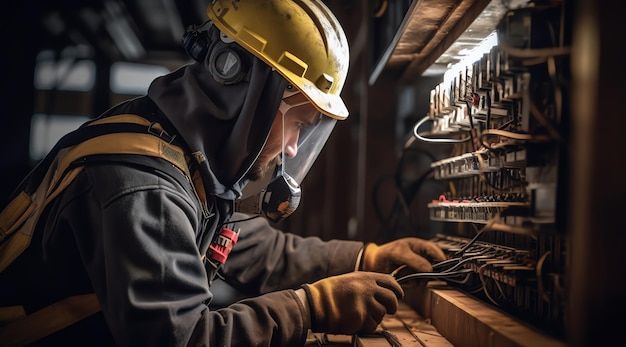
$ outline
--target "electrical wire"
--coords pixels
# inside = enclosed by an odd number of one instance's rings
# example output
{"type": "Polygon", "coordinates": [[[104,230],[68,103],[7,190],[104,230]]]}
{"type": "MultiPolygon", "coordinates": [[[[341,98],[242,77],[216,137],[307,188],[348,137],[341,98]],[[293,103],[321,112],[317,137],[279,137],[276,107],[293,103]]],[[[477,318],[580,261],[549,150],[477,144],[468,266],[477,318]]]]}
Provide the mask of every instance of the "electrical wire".
{"type": "Polygon", "coordinates": [[[496,220],[499,220],[499,213],[497,213],[495,217],[487,221],[486,225],[484,227],[477,231],[476,235],[463,247],[458,251],[454,254],[455,257],[465,253],[478,239],[478,238],[496,222],[496,220]]]}
{"type": "Polygon", "coordinates": [[[419,128],[425,123],[430,120],[431,120],[429,116],[425,116],[417,122],[413,129],[413,133],[416,138],[420,140],[425,142],[438,143],[458,143],[467,142],[473,138],[470,136],[463,138],[459,139],[447,138],[427,138],[419,135],[419,128]]]}
{"type": "Polygon", "coordinates": [[[479,139],[482,145],[486,148],[490,150],[495,150],[499,148],[507,145],[511,145],[513,143],[501,143],[496,145],[492,145],[486,142],[486,137],[490,135],[494,135],[502,137],[506,137],[518,141],[523,142],[527,142],[531,141],[536,142],[549,142],[552,138],[551,136],[539,135],[526,134],[518,133],[496,129],[483,130],[480,134],[479,139]]]}
{"type": "Polygon", "coordinates": [[[472,277],[473,272],[468,272],[463,279],[460,280],[456,280],[455,278],[448,278],[446,279],[447,281],[455,283],[459,285],[463,285],[469,283],[469,282],[472,277]]]}
{"type": "Polygon", "coordinates": [[[447,265],[451,263],[458,263],[463,258],[459,257],[454,257],[456,258],[451,258],[440,262],[432,265],[433,270],[447,265]]]}
{"type": "Polygon", "coordinates": [[[535,269],[536,273],[535,273],[537,280],[537,285],[538,291],[540,296],[545,302],[550,303],[550,299],[544,288],[542,274],[543,264],[544,266],[545,261],[550,254],[552,252],[548,251],[547,251],[538,259],[537,264],[535,269]]]}
{"type": "Polygon", "coordinates": [[[396,269],[390,273],[391,276],[395,278],[397,276],[398,272],[405,268],[407,266],[404,264],[400,266],[396,269]]]}
{"type": "Polygon", "coordinates": [[[442,273],[436,272],[426,272],[414,273],[403,276],[396,279],[397,283],[402,283],[410,280],[417,279],[441,279],[452,278],[467,274],[474,271],[471,269],[463,269],[458,271],[442,273]]]}
{"type": "Polygon", "coordinates": [[[480,280],[482,284],[484,294],[493,304],[499,307],[500,305],[491,295],[489,292],[486,280],[484,274],[484,270],[488,264],[483,264],[477,271],[480,280]]]}
{"type": "Polygon", "coordinates": [[[397,228],[399,219],[402,215],[401,213],[408,218],[408,228],[412,229],[414,228],[412,216],[410,208],[412,201],[424,183],[432,176],[433,170],[429,165],[436,160],[434,155],[425,150],[416,148],[409,147],[402,150],[402,154],[398,162],[394,175],[385,175],[375,182],[372,192],[372,199],[375,212],[381,222],[380,233],[385,235],[385,237],[389,239],[393,238],[393,234],[397,228]],[[404,182],[402,175],[406,170],[405,168],[410,157],[408,153],[417,153],[426,156],[429,161],[428,168],[414,180],[407,185],[404,182]],[[389,213],[385,215],[378,203],[379,200],[378,195],[384,181],[393,179],[395,189],[397,194],[389,213]]]}
{"type": "Polygon", "coordinates": [[[490,256],[486,255],[476,255],[478,256],[473,256],[466,258],[462,259],[454,265],[451,267],[440,272],[445,273],[455,271],[459,267],[471,261],[479,259],[487,259],[491,258],[490,256]]]}
{"type": "Polygon", "coordinates": [[[530,106],[530,113],[546,130],[551,137],[553,139],[561,141],[561,137],[558,131],[550,122],[538,108],[535,103],[531,99],[530,106]]]}
{"type": "Polygon", "coordinates": [[[539,48],[516,48],[511,46],[504,42],[499,42],[498,46],[500,50],[506,53],[510,58],[531,59],[542,57],[566,56],[571,54],[571,47],[561,47],[539,48]]]}
{"type": "MultiPolygon", "coordinates": [[[[468,289],[474,294],[482,291],[487,299],[493,304],[498,307],[502,306],[502,302],[508,302],[507,295],[502,285],[497,279],[490,277],[494,286],[490,287],[497,289],[499,296],[495,298],[490,290],[489,283],[485,272],[488,267],[500,264],[508,264],[515,263],[514,257],[506,256],[507,251],[498,249],[488,245],[481,245],[478,248],[475,243],[479,236],[485,231],[491,229],[487,225],[479,230],[474,238],[465,244],[459,251],[454,254],[460,255],[438,263],[433,265],[433,272],[417,273],[406,275],[396,279],[400,283],[414,279],[443,279],[449,282],[461,285],[469,285],[473,273],[477,275],[480,282],[480,286],[473,289],[468,289]],[[485,262],[476,269],[470,267],[462,268],[467,264],[473,264],[477,262],[485,262]],[[466,258],[462,255],[468,255],[466,258]]],[[[395,278],[397,274],[405,266],[401,266],[390,274],[395,278]]],[[[494,224],[499,217],[489,220],[494,224]]]]}
{"type": "Polygon", "coordinates": [[[535,239],[537,238],[537,233],[534,229],[511,225],[503,223],[494,223],[488,227],[490,230],[507,232],[508,233],[523,235],[529,236],[535,239]]]}

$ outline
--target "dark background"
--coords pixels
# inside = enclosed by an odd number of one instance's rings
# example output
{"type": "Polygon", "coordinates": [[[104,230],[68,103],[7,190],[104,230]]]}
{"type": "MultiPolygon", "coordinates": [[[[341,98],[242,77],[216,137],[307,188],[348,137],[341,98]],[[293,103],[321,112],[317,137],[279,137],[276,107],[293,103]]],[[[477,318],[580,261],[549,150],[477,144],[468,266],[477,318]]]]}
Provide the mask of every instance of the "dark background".
{"type": "MultiPolygon", "coordinates": [[[[428,112],[428,94],[441,76],[436,73],[423,75],[481,12],[489,1],[388,1],[326,0],[344,26],[351,46],[350,74],[343,93],[351,115],[347,120],[339,123],[313,168],[303,183],[303,201],[296,213],[282,225],[283,229],[302,235],[317,235],[325,239],[343,238],[367,241],[387,240],[407,233],[427,238],[438,228],[428,223],[424,204],[439,187],[424,187],[411,208],[417,210],[411,228],[386,228],[387,216],[401,216],[392,209],[398,197],[397,185],[393,181],[411,125],[428,112]],[[411,30],[404,18],[413,4],[425,7],[414,15],[411,30]],[[452,26],[444,29],[442,18],[456,20],[452,26]],[[390,43],[395,50],[387,52],[390,43]]],[[[124,61],[160,64],[172,69],[188,61],[180,45],[180,38],[186,25],[203,23],[205,2],[192,0],[6,1],[0,2],[0,27],[2,50],[0,54],[1,108],[0,144],[2,149],[0,197],[4,200],[34,164],[29,158],[30,117],[44,106],[48,112],[94,116],[126,97],[109,92],[109,67],[116,61],[124,61]],[[45,48],[57,52],[78,44],[86,44],[97,67],[96,87],[85,93],[41,92],[33,88],[33,71],[38,53],[45,48]],[[117,27],[130,27],[143,49],[136,54],[122,52],[110,34],[117,27]]],[[[571,163],[564,225],[568,236],[569,302],[568,341],[571,346],[605,345],[604,341],[620,341],[626,293],[623,277],[626,271],[621,255],[626,239],[623,223],[625,187],[622,144],[626,120],[621,102],[626,93],[622,51],[626,40],[621,2],[581,0],[573,2],[572,88],[571,163]]],[[[416,159],[415,170],[423,170],[428,166],[416,159]]],[[[446,150],[428,148],[436,157],[446,150]]],[[[490,3],[509,3],[504,0],[490,3]]]]}

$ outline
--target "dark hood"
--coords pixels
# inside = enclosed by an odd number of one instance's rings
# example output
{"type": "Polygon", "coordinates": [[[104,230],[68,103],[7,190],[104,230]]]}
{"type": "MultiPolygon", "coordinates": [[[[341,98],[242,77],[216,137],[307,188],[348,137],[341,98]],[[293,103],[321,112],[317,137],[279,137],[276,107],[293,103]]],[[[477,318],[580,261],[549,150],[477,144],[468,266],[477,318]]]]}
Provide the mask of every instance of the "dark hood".
{"type": "Polygon", "coordinates": [[[242,179],[259,154],[266,140],[279,106],[282,95],[287,83],[285,79],[260,60],[249,54],[247,77],[239,83],[227,85],[216,82],[205,65],[197,62],[184,66],[169,74],[155,79],[149,87],[148,94],[172,124],[197,158],[199,153],[208,159],[199,163],[207,194],[231,200],[240,197],[245,183],[242,179]]]}

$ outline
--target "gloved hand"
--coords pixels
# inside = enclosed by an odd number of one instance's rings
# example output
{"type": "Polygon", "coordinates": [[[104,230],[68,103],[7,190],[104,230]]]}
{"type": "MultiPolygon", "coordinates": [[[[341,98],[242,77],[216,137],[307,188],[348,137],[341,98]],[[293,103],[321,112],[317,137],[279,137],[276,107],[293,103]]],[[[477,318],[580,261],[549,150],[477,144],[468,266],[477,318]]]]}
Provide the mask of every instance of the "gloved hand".
{"type": "Polygon", "coordinates": [[[386,273],[390,273],[397,269],[403,265],[416,272],[432,272],[432,263],[443,261],[446,257],[441,248],[431,241],[413,237],[408,237],[389,242],[383,245],[379,245],[372,243],[368,244],[364,250],[362,257],[361,270],[386,273]]]}
{"type": "Polygon", "coordinates": [[[322,279],[312,284],[306,284],[302,286],[306,294],[311,313],[311,331],[316,332],[322,332],[334,334],[349,334],[373,332],[386,313],[392,314],[397,310],[398,300],[404,296],[403,290],[393,277],[387,274],[368,272],[353,272],[322,279]]]}

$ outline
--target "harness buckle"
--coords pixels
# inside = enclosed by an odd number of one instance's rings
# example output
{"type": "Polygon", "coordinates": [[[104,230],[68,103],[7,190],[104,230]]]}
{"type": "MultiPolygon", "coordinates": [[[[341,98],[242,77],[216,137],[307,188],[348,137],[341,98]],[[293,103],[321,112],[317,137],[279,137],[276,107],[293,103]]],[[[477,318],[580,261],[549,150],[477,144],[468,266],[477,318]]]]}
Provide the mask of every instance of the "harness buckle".
{"type": "Polygon", "coordinates": [[[147,132],[160,138],[170,144],[172,144],[172,143],[176,137],[176,135],[171,136],[164,130],[158,122],[152,122],[149,126],[147,130],[147,132]]]}

